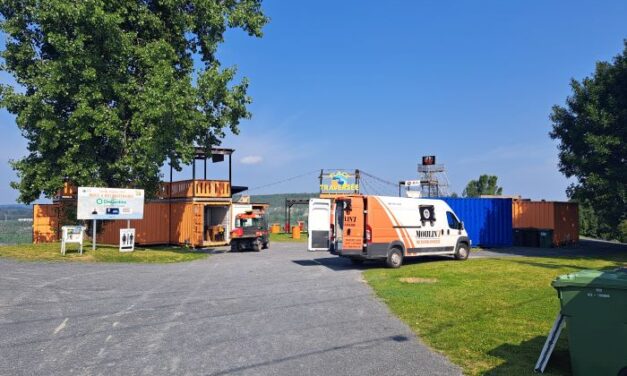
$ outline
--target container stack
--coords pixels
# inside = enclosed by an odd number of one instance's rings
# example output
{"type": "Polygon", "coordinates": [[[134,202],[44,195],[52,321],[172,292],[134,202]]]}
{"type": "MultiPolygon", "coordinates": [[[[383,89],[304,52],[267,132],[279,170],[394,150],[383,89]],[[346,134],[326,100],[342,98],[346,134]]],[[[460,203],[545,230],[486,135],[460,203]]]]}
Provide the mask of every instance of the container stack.
{"type": "Polygon", "coordinates": [[[455,212],[464,225],[473,245],[490,248],[493,247],[507,247],[512,246],[512,199],[508,198],[456,198],[446,197],[442,198],[455,212]]]}
{"type": "Polygon", "coordinates": [[[538,247],[544,248],[557,247],[577,243],[579,240],[579,223],[578,204],[569,202],[556,202],[517,200],[513,200],[512,205],[513,241],[515,246],[538,247]]]}

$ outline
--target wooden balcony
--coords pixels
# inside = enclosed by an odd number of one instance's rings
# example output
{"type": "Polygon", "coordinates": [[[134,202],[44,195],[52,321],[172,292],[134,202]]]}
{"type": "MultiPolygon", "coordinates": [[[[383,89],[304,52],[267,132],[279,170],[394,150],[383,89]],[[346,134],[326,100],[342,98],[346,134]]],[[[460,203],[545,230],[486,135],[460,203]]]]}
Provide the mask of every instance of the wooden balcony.
{"type": "Polygon", "coordinates": [[[170,183],[161,183],[159,191],[157,196],[161,199],[174,198],[231,198],[231,187],[228,180],[184,180],[170,183]]]}

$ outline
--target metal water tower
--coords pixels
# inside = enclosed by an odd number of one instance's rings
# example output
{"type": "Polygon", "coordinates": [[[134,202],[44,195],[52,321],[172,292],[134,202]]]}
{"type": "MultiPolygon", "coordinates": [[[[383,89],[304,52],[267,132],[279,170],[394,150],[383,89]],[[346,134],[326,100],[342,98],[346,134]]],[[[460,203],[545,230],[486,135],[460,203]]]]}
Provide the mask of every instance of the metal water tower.
{"type": "Polygon", "coordinates": [[[444,164],[436,164],[436,156],[432,155],[430,156],[422,156],[422,163],[418,165],[417,170],[419,174],[421,197],[443,197],[449,195],[449,182],[444,164]]]}

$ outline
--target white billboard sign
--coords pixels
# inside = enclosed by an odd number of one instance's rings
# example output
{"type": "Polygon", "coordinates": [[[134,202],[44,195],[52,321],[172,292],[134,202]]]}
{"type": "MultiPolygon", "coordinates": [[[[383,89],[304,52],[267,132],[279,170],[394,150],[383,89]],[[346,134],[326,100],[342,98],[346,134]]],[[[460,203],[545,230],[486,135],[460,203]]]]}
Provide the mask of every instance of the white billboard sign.
{"type": "Polygon", "coordinates": [[[421,181],[419,180],[408,180],[406,181],[405,182],[405,186],[410,187],[416,186],[420,186],[421,185],[421,181]]]}
{"type": "Polygon", "coordinates": [[[78,187],[77,219],[82,220],[119,220],[142,219],[144,207],[144,190],[136,189],[103,188],[96,187],[78,187]]]}

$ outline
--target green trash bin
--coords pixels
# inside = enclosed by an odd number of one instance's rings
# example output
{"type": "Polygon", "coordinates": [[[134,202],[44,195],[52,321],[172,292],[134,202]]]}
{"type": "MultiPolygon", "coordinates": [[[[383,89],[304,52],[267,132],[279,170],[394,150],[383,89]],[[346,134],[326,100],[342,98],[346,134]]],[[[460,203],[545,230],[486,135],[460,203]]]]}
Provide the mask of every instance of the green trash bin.
{"type": "Polygon", "coordinates": [[[553,239],[553,230],[549,229],[542,229],[538,230],[539,243],[539,247],[542,248],[550,248],[552,247],[553,239]]]}
{"type": "Polygon", "coordinates": [[[565,316],[567,328],[572,370],[574,375],[617,376],[627,376],[627,267],[610,271],[586,270],[558,277],[552,284],[557,290],[561,305],[561,313],[565,316]]]}

